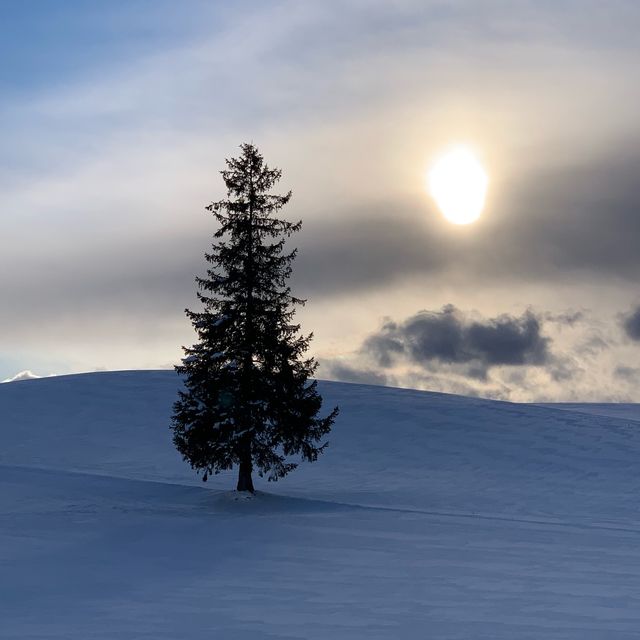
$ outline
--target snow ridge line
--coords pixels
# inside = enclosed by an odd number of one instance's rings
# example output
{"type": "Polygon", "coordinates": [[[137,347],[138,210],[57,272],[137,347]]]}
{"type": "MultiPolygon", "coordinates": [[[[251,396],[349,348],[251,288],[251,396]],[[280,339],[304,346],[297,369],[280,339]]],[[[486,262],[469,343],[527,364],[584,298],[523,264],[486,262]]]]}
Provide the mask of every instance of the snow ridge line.
{"type": "Polygon", "coordinates": [[[449,512],[426,510],[407,507],[391,507],[348,503],[333,501],[326,502],[340,506],[358,509],[441,517],[446,518],[452,518],[475,519],[520,524],[527,524],[557,527],[574,528],[582,530],[599,530],[632,533],[640,536],[640,528],[635,528],[622,526],[578,523],[564,521],[518,517],[510,517],[497,515],[468,512],[449,512]]]}
{"type": "Polygon", "coordinates": [[[94,472],[86,470],[74,469],[64,469],[52,467],[28,465],[20,465],[0,463],[0,470],[5,469],[9,471],[30,471],[48,474],[59,474],[65,476],[81,476],[102,479],[110,479],[134,483],[140,483],[162,485],[174,487],[193,488],[200,489],[199,485],[187,483],[176,482],[168,480],[143,478],[139,478],[98,471],[94,472]]]}

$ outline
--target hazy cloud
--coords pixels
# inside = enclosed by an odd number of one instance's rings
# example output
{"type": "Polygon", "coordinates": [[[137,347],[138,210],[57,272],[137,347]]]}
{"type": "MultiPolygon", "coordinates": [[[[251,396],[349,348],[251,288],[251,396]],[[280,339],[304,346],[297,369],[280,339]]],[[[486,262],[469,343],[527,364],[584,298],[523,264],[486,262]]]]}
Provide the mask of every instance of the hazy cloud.
{"type": "Polygon", "coordinates": [[[622,317],[622,326],[628,338],[635,341],[640,341],[640,306],[622,317]]]}
{"type": "Polygon", "coordinates": [[[347,363],[336,361],[322,361],[321,364],[323,376],[328,378],[346,382],[377,385],[393,385],[393,378],[382,372],[372,369],[360,368],[347,363]]]}
{"type": "Polygon", "coordinates": [[[614,376],[629,382],[636,383],[640,380],[640,368],[620,365],[614,369],[614,376]]]}
{"type": "Polygon", "coordinates": [[[585,310],[569,310],[559,313],[555,313],[547,312],[543,314],[544,320],[548,322],[555,323],[572,327],[578,323],[583,321],[587,315],[585,310]]]}
{"type": "Polygon", "coordinates": [[[597,329],[591,328],[584,340],[576,346],[576,351],[584,355],[595,356],[599,353],[611,347],[611,344],[597,329]]]}

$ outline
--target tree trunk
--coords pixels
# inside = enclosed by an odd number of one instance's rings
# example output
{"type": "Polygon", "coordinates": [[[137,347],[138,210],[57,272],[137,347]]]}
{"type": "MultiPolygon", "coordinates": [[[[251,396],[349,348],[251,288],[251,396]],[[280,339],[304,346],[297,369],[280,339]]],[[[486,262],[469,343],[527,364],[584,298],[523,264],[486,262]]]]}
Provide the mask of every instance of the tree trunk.
{"type": "Polygon", "coordinates": [[[252,480],[252,463],[250,457],[249,457],[242,460],[239,466],[239,470],[237,487],[237,491],[248,491],[252,493],[255,492],[252,480]]]}
{"type": "MultiPolygon", "coordinates": [[[[245,264],[245,270],[247,278],[245,336],[244,369],[243,373],[244,391],[244,401],[247,402],[245,421],[248,426],[252,426],[250,402],[253,395],[252,380],[252,373],[253,364],[252,351],[254,343],[253,310],[254,249],[253,226],[254,189],[253,180],[253,173],[251,169],[250,178],[250,186],[247,241],[247,256],[245,264]]],[[[255,492],[252,480],[251,438],[246,436],[241,449],[241,457],[238,476],[237,491],[244,491],[255,492]]]]}

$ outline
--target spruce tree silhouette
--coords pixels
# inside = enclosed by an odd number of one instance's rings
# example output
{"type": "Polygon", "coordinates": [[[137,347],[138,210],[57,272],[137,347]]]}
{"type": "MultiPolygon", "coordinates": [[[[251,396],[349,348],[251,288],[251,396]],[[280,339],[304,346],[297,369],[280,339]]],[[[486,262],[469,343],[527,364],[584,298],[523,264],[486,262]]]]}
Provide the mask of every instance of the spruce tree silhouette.
{"type": "Polygon", "coordinates": [[[251,144],[242,144],[240,157],[226,160],[227,169],[221,172],[228,191],[227,198],[207,206],[219,224],[210,253],[204,254],[209,265],[206,277],[196,279],[202,311],[185,310],[197,333],[198,341],[190,348],[183,347],[185,356],[175,370],[183,377],[184,387],[174,405],[172,424],[175,445],[185,460],[207,480],[209,475],[239,466],[237,490],[254,492],[252,473],[254,469],[272,481],[282,477],[298,466],[289,456],[298,455],[305,461],[315,461],[328,444],[321,439],[329,432],[338,412],[337,406],[326,417],[318,417],[322,403],[313,375],[317,367],[315,360],[306,355],[312,335],[299,335],[300,325],[294,323],[295,307],[306,302],[293,296],[287,282],[297,250],[285,251],[286,239],[301,228],[301,221],[293,223],[274,216],[289,200],[292,194],[274,195],[271,190],[281,177],[281,170],[267,167],[257,148],[251,144]]]}

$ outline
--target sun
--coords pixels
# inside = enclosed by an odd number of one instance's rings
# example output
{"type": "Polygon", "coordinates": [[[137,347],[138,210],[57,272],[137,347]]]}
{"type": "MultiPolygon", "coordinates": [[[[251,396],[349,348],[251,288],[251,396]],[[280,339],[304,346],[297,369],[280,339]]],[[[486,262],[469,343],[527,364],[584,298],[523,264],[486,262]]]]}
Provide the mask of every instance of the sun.
{"type": "Polygon", "coordinates": [[[488,183],[488,176],[480,162],[469,148],[465,146],[457,146],[450,149],[437,159],[428,172],[427,183],[429,192],[434,199],[445,218],[452,223],[459,225],[469,224],[477,220],[481,214],[484,207],[488,183]]]}

